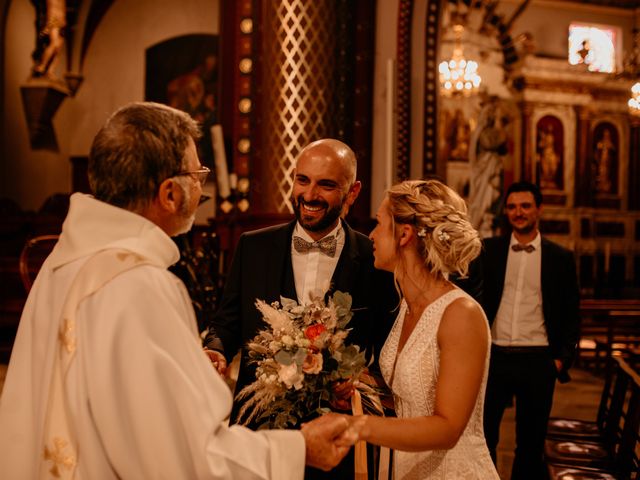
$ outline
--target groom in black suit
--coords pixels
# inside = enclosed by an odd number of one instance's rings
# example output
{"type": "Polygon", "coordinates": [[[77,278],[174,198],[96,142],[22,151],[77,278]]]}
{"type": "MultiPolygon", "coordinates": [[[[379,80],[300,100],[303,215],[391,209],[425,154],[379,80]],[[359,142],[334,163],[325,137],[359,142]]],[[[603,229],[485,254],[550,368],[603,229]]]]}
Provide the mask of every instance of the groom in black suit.
{"type": "Polygon", "coordinates": [[[491,326],[492,340],[491,358],[484,410],[484,426],[487,443],[495,463],[501,421],[505,408],[511,404],[514,396],[516,409],[516,448],[511,478],[538,480],[546,477],[542,460],[546,428],[552,404],[555,381],[569,382],[568,370],[573,360],[579,333],[579,295],[574,258],[571,252],[541,236],[537,227],[542,210],[542,196],[537,186],[526,182],[517,182],[510,186],[506,195],[505,212],[513,231],[511,235],[485,239],[483,252],[476,262],[476,275],[480,275],[482,282],[481,302],[491,326]]]}
{"type": "MultiPolygon", "coordinates": [[[[307,302],[310,294],[319,291],[330,293],[339,290],[352,295],[354,315],[349,325],[351,330],[346,342],[358,345],[376,358],[393,322],[392,312],[398,301],[390,274],[373,269],[372,242],[364,235],[351,229],[343,219],[360,192],[361,184],[356,178],[356,158],[352,150],[342,142],[331,139],[323,139],[312,143],[303,149],[297,159],[291,198],[296,218],[292,222],[243,234],[238,243],[219,309],[213,318],[204,345],[214,364],[222,372],[235,353],[266,326],[255,306],[256,298],[269,303],[279,300],[281,296],[307,302]]],[[[256,380],[254,370],[248,365],[246,353],[243,349],[236,391],[256,380]]],[[[326,478],[354,478],[352,464],[329,474],[326,478]]],[[[236,403],[230,421],[236,422],[239,407],[236,403]]],[[[324,472],[315,471],[318,476],[324,472]]]]}

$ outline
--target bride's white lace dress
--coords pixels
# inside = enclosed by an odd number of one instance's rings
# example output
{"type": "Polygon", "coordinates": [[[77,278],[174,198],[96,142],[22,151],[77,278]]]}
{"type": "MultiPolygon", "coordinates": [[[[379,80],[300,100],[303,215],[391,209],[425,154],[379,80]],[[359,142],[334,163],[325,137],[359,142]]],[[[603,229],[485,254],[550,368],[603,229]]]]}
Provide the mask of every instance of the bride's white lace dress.
{"type": "MultiPolygon", "coordinates": [[[[405,301],[402,302],[398,316],[381,352],[380,365],[383,376],[393,392],[397,417],[405,418],[433,415],[435,404],[435,390],[439,372],[439,364],[440,354],[437,342],[437,332],[444,311],[449,304],[460,297],[470,297],[460,289],[454,289],[440,297],[426,308],[399,355],[397,355],[398,344],[407,306],[405,301]]],[[[488,343],[487,355],[481,389],[473,411],[466,428],[455,447],[449,450],[436,450],[420,452],[394,451],[393,464],[393,480],[427,479],[466,480],[483,480],[500,479],[490,457],[483,433],[483,407],[488,368],[490,345],[490,331],[487,323],[488,343]]],[[[462,362],[465,352],[460,352],[462,362]]]]}

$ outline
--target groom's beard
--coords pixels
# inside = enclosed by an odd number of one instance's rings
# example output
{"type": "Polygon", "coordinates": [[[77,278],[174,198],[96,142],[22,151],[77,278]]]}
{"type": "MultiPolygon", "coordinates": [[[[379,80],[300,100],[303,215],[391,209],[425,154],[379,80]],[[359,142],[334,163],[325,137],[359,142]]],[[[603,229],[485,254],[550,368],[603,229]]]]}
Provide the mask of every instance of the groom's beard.
{"type": "Polygon", "coordinates": [[[306,230],[313,232],[320,232],[327,229],[332,226],[341,215],[344,202],[344,197],[340,204],[330,208],[327,202],[321,201],[317,201],[305,202],[301,195],[296,199],[292,198],[292,204],[295,216],[300,225],[306,230]],[[318,219],[309,221],[303,217],[300,206],[302,203],[311,206],[319,206],[325,209],[324,215],[318,219]]]}
{"type": "MultiPolygon", "coordinates": [[[[531,221],[530,219],[527,223],[522,226],[518,227],[514,226],[513,224],[511,225],[514,231],[517,233],[525,235],[531,233],[537,226],[536,221],[531,221]]],[[[526,220],[528,219],[523,217],[519,217],[514,220],[522,220],[522,219],[526,220]]]]}

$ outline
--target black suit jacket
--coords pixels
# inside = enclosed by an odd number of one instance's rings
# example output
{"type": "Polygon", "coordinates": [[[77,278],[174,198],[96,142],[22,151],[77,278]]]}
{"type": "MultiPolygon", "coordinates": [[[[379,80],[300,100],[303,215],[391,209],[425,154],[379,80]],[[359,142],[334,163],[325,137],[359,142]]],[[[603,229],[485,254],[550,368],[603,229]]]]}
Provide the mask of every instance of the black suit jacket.
{"type": "MultiPolygon", "coordinates": [[[[210,331],[204,342],[208,348],[222,350],[228,360],[266,325],[255,305],[257,298],[269,303],[279,300],[281,296],[296,299],[296,294],[291,257],[291,238],[295,226],[294,222],[242,234],[236,249],[220,305],[210,324],[210,331]]],[[[352,329],[346,342],[358,345],[377,357],[393,322],[392,312],[398,301],[391,274],[373,269],[372,243],[366,236],[353,230],[344,222],[345,243],[332,278],[329,294],[337,290],[349,293],[352,297],[352,308],[355,314],[348,326],[352,329]]],[[[253,369],[249,368],[243,353],[236,391],[255,380],[253,369]]]]}
{"type": "MultiPolygon", "coordinates": [[[[573,361],[579,336],[579,291],[573,254],[559,245],[543,237],[541,244],[541,288],[543,316],[551,351],[553,358],[562,360],[563,367],[558,376],[561,382],[569,380],[567,372],[573,361]]],[[[472,267],[472,277],[481,279],[481,288],[478,296],[490,323],[494,321],[499,307],[503,291],[510,240],[510,235],[485,239],[482,253],[472,267]]]]}

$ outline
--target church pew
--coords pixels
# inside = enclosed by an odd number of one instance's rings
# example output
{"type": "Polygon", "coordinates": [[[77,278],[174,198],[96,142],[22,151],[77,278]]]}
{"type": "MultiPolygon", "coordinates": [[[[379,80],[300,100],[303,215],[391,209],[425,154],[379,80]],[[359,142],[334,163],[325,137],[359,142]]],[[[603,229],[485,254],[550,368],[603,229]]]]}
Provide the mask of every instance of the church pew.
{"type": "Polygon", "coordinates": [[[640,310],[640,300],[634,299],[583,299],[580,304],[581,329],[578,347],[577,365],[587,367],[595,367],[596,370],[601,369],[603,363],[601,347],[605,344],[611,333],[609,318],[612,311],[617,312],[631,310],[640,310]]]}

